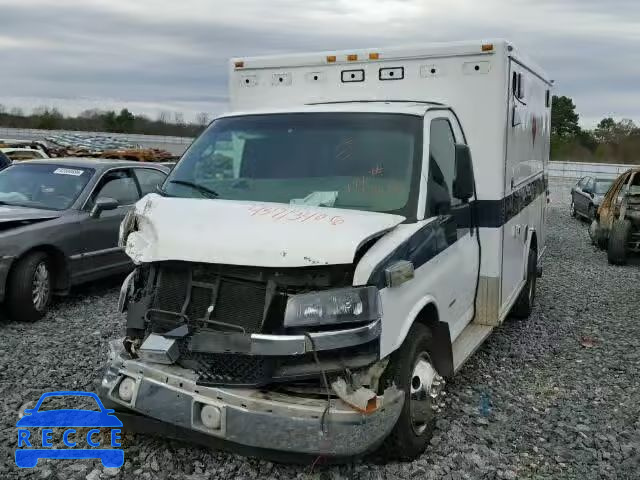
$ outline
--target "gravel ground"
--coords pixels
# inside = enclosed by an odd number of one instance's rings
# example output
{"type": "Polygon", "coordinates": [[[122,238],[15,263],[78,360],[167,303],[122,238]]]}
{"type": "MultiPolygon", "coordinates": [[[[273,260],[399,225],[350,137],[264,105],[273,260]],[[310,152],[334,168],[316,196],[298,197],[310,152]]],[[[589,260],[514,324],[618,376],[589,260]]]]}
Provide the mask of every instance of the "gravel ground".
{"type": "Polygon", "coordinates": [[[50,315],[34,325],[4,321],[0,322],[0,450],[0,478],[47,478],[96,480],[100,478],[220,479],[224,478],[339,479],[528,479],[640,479],[640,270],[638,266],[610,267],[604,254],[590,245],[586,225],[567,216],[568,185],[554,184],[549,219],[548,249],[544,263],[544,277],[538,284],[538,301],[533,315],[526,321],[507,320],[492,336],[448,386],[447,408],[438,421],[432,445],[422,457],[414,462],[379,464],[374,457],[348,465],[320,467],[282,465],[217,452],[179,442],[128,434],[125,438],[125,466],[121,469],[104,469],[98,461],[41,461],[33,471],[16,469],[12,453],[16,445],[15,423],[19,408],[38,399],[42,392],[53,390],[93,390],[106,356],[108,340],[120,335],[124,324],[115,311],[119,279],[76,291],[73,295],[60,301],[50,315]]]}

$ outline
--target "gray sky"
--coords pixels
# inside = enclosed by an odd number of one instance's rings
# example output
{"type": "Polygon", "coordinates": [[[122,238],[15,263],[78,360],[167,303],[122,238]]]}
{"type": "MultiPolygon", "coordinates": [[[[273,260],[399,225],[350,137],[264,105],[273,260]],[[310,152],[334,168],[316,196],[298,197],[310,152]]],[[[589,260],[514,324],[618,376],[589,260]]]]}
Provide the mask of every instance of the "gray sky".
{"type": "Polygon", "coordinates": [[[29,110],[40,105],[54,106],[68,114],[90,108],[113,109],[125,107],[155,118],[160,111],[182,112],[188,120],[203,110],[211,115],[226,111],[227,63],[228,57],[303,51],[379,47],[423,42],[495,38],[508,38],[535,59],[556,81],[556,94],[573,96],[584,126],[591,127],[604,116],[632,119],[640,124],[640,0],[201,0],[0,0],[0,56],[3,73],[0,85],[0,104],[29,110]]]}

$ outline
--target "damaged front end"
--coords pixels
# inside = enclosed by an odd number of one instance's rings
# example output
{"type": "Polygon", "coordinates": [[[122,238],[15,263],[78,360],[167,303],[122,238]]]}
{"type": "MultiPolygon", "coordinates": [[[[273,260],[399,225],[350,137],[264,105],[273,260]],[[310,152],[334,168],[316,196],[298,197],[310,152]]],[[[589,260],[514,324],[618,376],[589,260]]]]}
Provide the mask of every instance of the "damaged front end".
{"type": "Polygon", "coordinates": [[[403,406],[404,394],[392,386],[380,385],[387,359],[380,360],[381,316],[378,293],[375,287],[352,288],[353,271],[350,265],[331,265],[296,268],[251,267],[171,261],[141,264],[123,283],[119,305],[127,314],[127,335],[123,342],[112,342],[109,364],[102,383],[101,396],[109,403],[120,409],[243,446],[317,455],[352,456],[369,450],[381,442],[393,428],[403,406]]]}

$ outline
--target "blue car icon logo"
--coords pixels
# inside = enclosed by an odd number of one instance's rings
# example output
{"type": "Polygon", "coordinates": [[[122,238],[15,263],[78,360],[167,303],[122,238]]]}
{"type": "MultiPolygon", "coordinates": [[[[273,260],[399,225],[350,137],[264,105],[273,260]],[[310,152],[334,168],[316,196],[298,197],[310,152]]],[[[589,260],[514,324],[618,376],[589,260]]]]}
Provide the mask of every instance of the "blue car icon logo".
{"type": "Polygon", "coordinates": [[[100,459],[104,467],[121,467],[124,462],[124,451],[116,447],[121,447],[120,438],[122,423],[114,414],[114,410],[105,408],[96,393],[76,391],[47,392],[42,395],[34,408],[25,410],[25,416],[17,422],[18,432],[18,447],[15,452],[16,465],[21,468],[34,468],[40,458],[61,459],[100,459]],[[50,397],[89,397],[94,399],[100,411],[78,409],[63,409],[39,411],[44,400],[50,397]],[[59,449],[53,447],[53,428],[64,428],[62,439],[66,448],[59,449]],[[100,429],[110,429],[110,448],[105,448],[100,442],[100,429]],[[86,435],[79,433],[75,428],[91,428],[86,435]],[[34,429],[40,429],[40,438],[35,434],[34,429]]]}

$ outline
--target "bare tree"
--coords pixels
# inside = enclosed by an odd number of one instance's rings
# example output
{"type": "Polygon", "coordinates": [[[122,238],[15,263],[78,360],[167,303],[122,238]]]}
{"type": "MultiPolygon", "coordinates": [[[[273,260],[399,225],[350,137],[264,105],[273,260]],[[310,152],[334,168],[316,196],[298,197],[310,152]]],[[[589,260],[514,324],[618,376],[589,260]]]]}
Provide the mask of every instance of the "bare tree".
{"type": "Polygon", "coordinates": [[[24,113],[22,109],[17,107],[15,107],[11,109],[10,114],[13,116],[21,117],[24,116],[24,113]]]}
{"type": "Polygon", "coordinates": [[[166,111],[161,111],[158,116],[158,122],[163,123],[165,124],[169,122],[170,117],[170,113],[166,111]]]}
{"type": "Polygon", "coordinates": [[[209,115],[205,112],[201,112],[197,114],[196,119],[196,123],[201,126],[205,126],[208,125],[209,121],[209,115]]]}
{"type": "Polygon", "coordinates": [[[174,123],[178,125],[184,125],[184,117],[183,113],[179,112],[175,112],[174,115],[174,123]]]}
{"type": "Polygon", "coordinates": [[[0,114],[2,114],[6,113],[6,109],[5,105],[1,104],[0,105],[0,114]]]}

